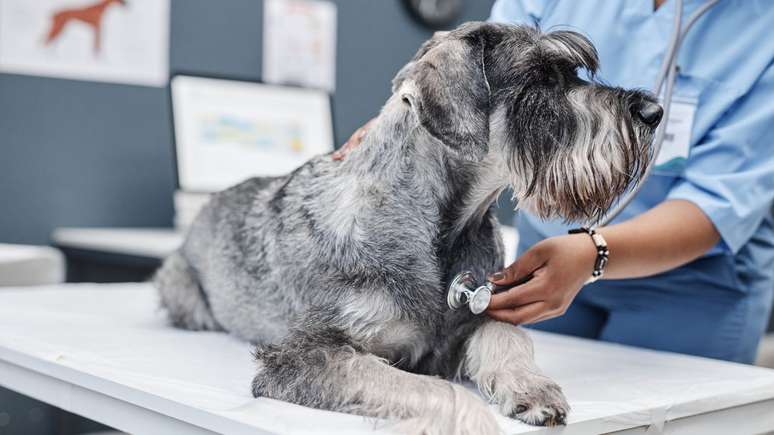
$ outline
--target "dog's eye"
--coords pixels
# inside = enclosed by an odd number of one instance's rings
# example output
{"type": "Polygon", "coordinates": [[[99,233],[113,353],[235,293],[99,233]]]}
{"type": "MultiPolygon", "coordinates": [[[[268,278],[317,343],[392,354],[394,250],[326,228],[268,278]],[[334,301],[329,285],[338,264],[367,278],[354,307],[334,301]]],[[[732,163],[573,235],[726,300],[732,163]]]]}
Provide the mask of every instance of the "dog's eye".
{"type": "Polygon", "coordinates": [[[565,76],[560,74],[560,75],[557,76],[557,86],[562,88],[566,87],[566,83],[565,76]]]}
{"type": "Polygon", "coordinates": [[[552,72],[545,75],[543,81],[544,86],[551,88],[560,88],[564,86],[565,82],[564,77],[558,74],[552,72]]]}
{"type": "Polygon", "coordinates": [[[411,103],[409,98],[405,96],[403,97],[402,98],[402,102],[408,106],[411,106],[411,103]]]}
{"type": "Polygon", "coordinates": [[[566,83],[565,76],[565,72],[557,66],[555,64],[552,69],[552,74],[549,75],[553,78],[552,85],[559,87],[565,87],[566,83]]]}

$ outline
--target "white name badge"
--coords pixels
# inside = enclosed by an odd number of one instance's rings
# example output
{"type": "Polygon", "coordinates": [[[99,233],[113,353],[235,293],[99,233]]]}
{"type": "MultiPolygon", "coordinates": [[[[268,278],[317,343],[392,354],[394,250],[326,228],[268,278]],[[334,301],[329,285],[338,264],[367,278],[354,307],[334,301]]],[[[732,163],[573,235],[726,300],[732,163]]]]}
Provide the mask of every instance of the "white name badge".
{"type": "Polygon", "coordinates": [[[697,103],[696,99],[674,96],[671,103],[669,118],[666,125],[666,130],[663,143],[660,151],[657,157],[654,171],[669,174],[678,174],[682,172],[685,166],[689,153],[691,136],[697,103]]]}

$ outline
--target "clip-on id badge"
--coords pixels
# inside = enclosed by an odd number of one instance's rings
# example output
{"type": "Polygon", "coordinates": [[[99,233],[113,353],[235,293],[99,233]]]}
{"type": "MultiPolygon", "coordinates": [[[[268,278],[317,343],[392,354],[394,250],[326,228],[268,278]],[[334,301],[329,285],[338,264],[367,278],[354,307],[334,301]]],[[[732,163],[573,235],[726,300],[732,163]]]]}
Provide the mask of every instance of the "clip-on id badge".
{"type": "Polygon", "coordinates": [[[665,175],[679,175],[684,171],[689,153],[692,130],[697,103],[697,98],[682,97],[675,95],[672,99],[663,144],[655,162],[654,173],[665,175]]]}

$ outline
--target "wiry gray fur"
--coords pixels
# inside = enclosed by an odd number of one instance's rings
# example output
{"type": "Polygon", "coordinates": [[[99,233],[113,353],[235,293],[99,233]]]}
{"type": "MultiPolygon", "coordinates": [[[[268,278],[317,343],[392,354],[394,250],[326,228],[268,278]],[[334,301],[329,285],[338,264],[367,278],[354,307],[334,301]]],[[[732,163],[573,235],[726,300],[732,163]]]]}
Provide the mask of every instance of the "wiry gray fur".
{"type": "Polygon", "coordinates": [[[215,195],[194,223],[183,246],[164,263],[156,282],[173,324],[190,329],[222,329],[256,343],[257,373],[252,386],[252,393],[303,405],[407,421],[404,429],[419,433],[495,434],[498,430],[484,404],[461,387],[438,378],[469,377],[504,414],[537,425],[563,424],[569,408],[559,387],[534,366],[530,338],[519,328],[446,308],[446,284],[460,271],[471,270],[479,280],[502,267],[503,247],[491,207],[499,192],[511,185],[519,202],[542,215],[578,219],[596,218],[642,171],[654,125],[647,126],[635,116],[640,107],[654,102],[644,93],[611,88],[579,79],[575,70],[582,68],[595,72],[596,52],[587,39],[574,32],[542,33],[532,28],[471,22],[430,39],[394,79],[392,94],[361,145],[340,162],[327,155],[316,157],[285,177],[251,179],[215,195]]]}

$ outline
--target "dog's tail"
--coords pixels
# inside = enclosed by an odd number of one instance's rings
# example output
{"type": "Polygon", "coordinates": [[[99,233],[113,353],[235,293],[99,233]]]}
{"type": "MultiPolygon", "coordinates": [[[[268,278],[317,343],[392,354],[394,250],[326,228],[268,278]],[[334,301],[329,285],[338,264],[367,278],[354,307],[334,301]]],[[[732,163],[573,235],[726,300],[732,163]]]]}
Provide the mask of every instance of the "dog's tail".
{"type": "Polygon", "coordinates": [[[153,278],[153,283],[158,290],[161,300],[161,306],[166,309],[171,323],[177,327],[192,330],[223,330],[212,314],[206,295],[201,288],[188,262],[180,253],[176,252],[166,258],[164,262],[153,278]]]}

